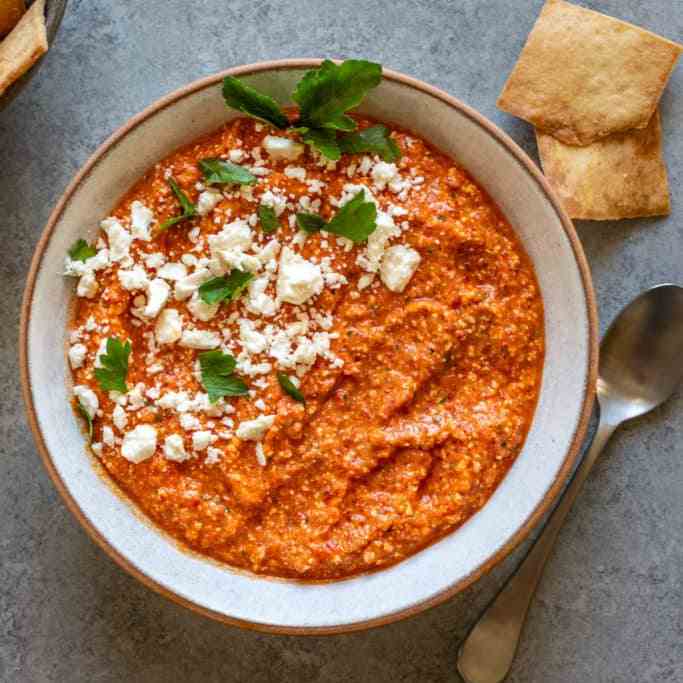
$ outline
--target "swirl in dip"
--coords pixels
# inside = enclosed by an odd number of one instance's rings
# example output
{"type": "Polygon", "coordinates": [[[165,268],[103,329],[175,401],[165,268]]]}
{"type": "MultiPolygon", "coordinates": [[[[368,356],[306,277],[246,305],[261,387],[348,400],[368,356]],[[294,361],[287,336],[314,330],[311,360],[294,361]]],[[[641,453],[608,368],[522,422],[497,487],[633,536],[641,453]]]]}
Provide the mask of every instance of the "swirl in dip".
{"type": "MultiPolygon", "coordinates": [[[[92,448],[109,475],[146,515],[184,545],[225,563],[261,574],[309,579],[335,579],[393,564],[461,525],[487,501],[522,447],[538,396],[543,355],[543,307],[532,267],[504,217],[481,188],[455,163],[412,134],[390,127],[392,138],[401,150],[400,162],[390,164],[373,155],[345,154],[335,163],[253,119],[240,118],[160,161],[120,202],[103,224],[95,256],[67,261],[67,272],[79,276],[69,352],[75,387],[75,405],[93,420],[92,448]],[[320,214],[327,222],[362,191],[363,202],[376,205],[376,228],[362,243],[324,231],[308,233],[297,227],[296,213],[320,214]],[[106,339],[130,342],[125,392],[104,390],[95,374],[108,367],[106,339]],[[236,360],[218,379],[242,386],[249,393],[210,398],[200,359],[209,352],[236,360]],[[207,183],[198,162],[207,158],[230,160],[255,176],[251,185],[207,183]],[[251,279],[219,303],[206,303],[199,287],[236,270],[251,279]],[[183,211],[168,182],[174,180],[196,212],[162,231],[160,226],[183,211]]],[[[374,123],[354,116],[361,130],[374,123]]]]}

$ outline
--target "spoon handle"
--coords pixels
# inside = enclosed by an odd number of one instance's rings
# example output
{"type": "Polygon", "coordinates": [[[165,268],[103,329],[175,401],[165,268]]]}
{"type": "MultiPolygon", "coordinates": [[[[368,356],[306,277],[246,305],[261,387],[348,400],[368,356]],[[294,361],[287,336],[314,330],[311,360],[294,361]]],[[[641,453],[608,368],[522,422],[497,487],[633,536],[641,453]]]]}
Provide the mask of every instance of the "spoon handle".
{"type": "Polygon", "coordinates": [[[532,547],[512,577],[489,605],[477,621],[460,647],[457,664],[459,672],[466,683],[498,683],[504,679],[512,665],[527,612],[547,560],[550,555],[561,527],[588,474],[607,441],[618,425],[608,423],[602,416],[590,449],[580,464],[560,501],[532,547]]]}

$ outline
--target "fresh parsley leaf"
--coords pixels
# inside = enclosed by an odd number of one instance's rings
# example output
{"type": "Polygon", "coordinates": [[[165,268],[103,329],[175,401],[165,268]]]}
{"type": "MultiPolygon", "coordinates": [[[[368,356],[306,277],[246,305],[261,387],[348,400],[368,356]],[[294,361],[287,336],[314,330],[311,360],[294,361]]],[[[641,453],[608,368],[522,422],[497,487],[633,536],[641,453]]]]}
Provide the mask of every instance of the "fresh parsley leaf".
{"type": "Polygon", "coordinates": [[[336,131],[329,129],[314,129],[304,128],[302,135],[303,142],[317,150],[325,157],[331,160],[339,160],[341,157],[341,150],[337,140],[337,136],[336,131]]]}
{"type": "Polygon", "coordinates": [[[81,415],[86,421],[88,427],[89,441],[92,441],[93,433],[93,420],[86,409],[83,406],[79,400],[77,403],[78,410],[81,415]]]}
{"type": "Polygon", "coordinates": [[[305,405],[305,398],[299,389],[294,384],[287,374],[278,371],[277,376],[281,388],[295,400],[305,405]]]}
{"type": "Polygon", "coordinates": [[[257,212],[263,233],[266,234],[271,234],[277,231],[279,227],[279,222],[275,210],[271,207],[262,204],[258,207],[257,212]]]}
{"type": "Polygon", "coordinates": [[[84,262],[97,254],[96,249],[88,244],[85,240],[79,238],[68,251],[69,257],[74,261],[80,261],[84,262]]]}
{"type": "Polygon", "coordinates": [[[228,75],[223,82],[223,96],[227,105],[250,116],[272,124],[277,128],[282,129],[289,127],[289,120],[275,100],[269,96],[261,93],[234,77],[228,75]]]}
{"type": "Polygon", "coordinates": [[[376,228],[376,217],[377,213],[375,203],[366,201],[362,190],[357,193],[355,197],[343,206],[324,228],[326,231],[346,237],[357,243],[365,241],[376,228]]]}
{"type": "Polygon", "coordinates": [[[209,184],[221,184],[226,183],[244,185],[250,185],[256,183],[256,177],[246,169],[240,166],[218,158],[207,158],[199,160],[199,165],[204,175],[205,182],[209,184]]]}
{"type": "Polygon", "coordinates": [[[126,380],[128,369],[128,362],[131,351],[131,344],[129,340],[123,343],[116,337],[107,338],[106,347],[106,353],[99,356],[99,360],[102,367],[95,368],[95,376],[102,390],[107,391],[117,391],[123,393],[128,391],[126,380]]]}
{"type": "Polygon", "coordinates": [[[365,241],[376,228],[376,207],[374,203],[366,201],[362,190],[356,194],[354,198],[345,204],[328,223],[320,215],[309,213],[296,213],[296,219],[298,227],[308,233],[312,233],[324,230],[348,238],[357,243],[365,241]]]}
{"type": "Polygon", "coordinates": [[[182,209],[182,214],[178,216],[169,219],[160,225],[160,231],[164,231],[170,227],[182,221],[197,215],[197,211],[195,206],[189,199],[173,178],[169,178],[168,183],[179,202],[182,209]]]}
{"type": "Polygon", "coordinates": [[[206,304],[213,304],[225,301],[231,301],[237,299],[253,277],[254,274],[233,268],[228,276],[222,276],[214,278],[206,282],[199,287],[199,296],[206,304]]]}
{"type": "Polygon", "coordinates": [[[338,144],[342,152],[355,154],[362,153],[370,153],[377,154],[386,162],[394,162],[401,158],[400,149],[396,143],[389,135],[388,129],[382,125],[377,125],[361,131],[344,135],[339,139],[338,144]]]}
{"type": "Polygon", "coordinates": [[[240,396],[248,393],[248,387],[242,380],[233,374],[236,364],[236,360],[232,355],[223,353],[219,350],[213,350],[198,354],[202,383],[208,394],[210,403],[214,403],[223,396],[240,396]]]}
{"type": "Polygon", "coordinates": [[[381,82],[381,65],[363,60],[347,60],[338,66],[329,60],[325,60],[319,68],[308,71],[297,85],[292,97],[301,110],[298,125],[315,129],[324,128],[346,131],[355,131],[356,123],[344,113],[359,105],[367,93],[381,82]]]}
{"type": "Polygon", "coordinates": [[[307,213],[296,213],[296,219],[298,227],[308,233],[313,233],[325,228],[327,224],[323,218],[317,214],[307,213]]]}

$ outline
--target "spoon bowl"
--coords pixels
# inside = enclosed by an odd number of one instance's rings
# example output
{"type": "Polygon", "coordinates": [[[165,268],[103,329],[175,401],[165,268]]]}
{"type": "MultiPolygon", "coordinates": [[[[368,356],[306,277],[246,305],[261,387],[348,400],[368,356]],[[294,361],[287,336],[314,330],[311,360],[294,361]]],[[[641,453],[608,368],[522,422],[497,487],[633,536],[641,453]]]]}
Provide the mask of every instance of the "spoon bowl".
{"type": "Polygon", "coordinates": [[[601,410],[605,418],[617,423],[636,417],[650,411],[665,401],[673,393],[683,377],[683,287],[671,284],[662,284],[646,291],[625,307],[609,328],[601,345],[600,354],[600,368],[597,389],[601,410]]]}

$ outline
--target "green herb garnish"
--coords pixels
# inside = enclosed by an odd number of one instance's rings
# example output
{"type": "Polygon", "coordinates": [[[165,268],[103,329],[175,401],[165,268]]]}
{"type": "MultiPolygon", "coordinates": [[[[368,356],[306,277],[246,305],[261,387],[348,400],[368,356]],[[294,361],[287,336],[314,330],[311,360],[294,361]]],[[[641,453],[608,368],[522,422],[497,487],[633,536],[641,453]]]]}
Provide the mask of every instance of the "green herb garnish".
{"type": "Polygon", "coordinates": [[[160,227],[160,231],[163,231],[182,221],[193,217],[197,215],[196,207],[189,199],[173,178],[169,178],[168,183],[179,202],[182,209],[182,214],[171,218],[162,223],[160,227]]]}
{"type": "Polygon", "coordinates": [[[292,97],[300,109],[300,118],[296,125],[316,129],[324,128],[345,131],[352,131],[356,129],[356,122],[345,113],[360,104],[367,93],[381,82],[381,65],[363,60],[347,60],[338,66],[329,60],[325,60],[320,67],[307,72],[297,85],[292,97]]]}
{"type": "Polygon", "coordinates": [[[343,152],[352,153],[362,153],[367,152],[379,154],[385,161],[395,161],[401,156],[398,147],[389,137],[385,127],[379,125],[356,134],[357,123],[346,113],[359,105],[370,90],[380,84],[382,65],[364,60],[347,60],[338,65],[326,59],[320,67],[307,71],[297,85],[291,98],[299,105],[299,118],[291,123],[274,99],[257,91],[234,77],[228,77],[224,80],[223,93],[227,105],[256,118],[273,124],[276,128],[283,129],[289,128],[301,134],[303,142],[317,150],[325,157],[332,160],[338,160],[343,152]]]}
{"type": "Polygon", "coordinates": [[[277,231],[279,227],[279,222],[275,210],[271,207],[262,204],[258,207],[257,212],[262,230],[264,234],[271,234],[277,231]]]}
{"type": "Polygon", "coordinates": [[[97,250],[82,239],[78,239],[68,251],[69,257],[74,261],[79,261],[84,262],[97,254],[97,250]]]}
{"type": "Polygon", "coordinates": [[[199,165],[204,175],[205,182],[208,184],[228,184],[250,185],[256,183],[256,177],[246,169],[240,166],[219,158],[207,158],[199,160],[199,165]]]}
{"type": "Polygon", "coordinates": [[[199,287],[199,296],[206,304],[213,304],[225,301],[232,301],[238,298],[253,277],[254,274],[233,268],[228,276],[222,276],[214,278],[206,282],[199,287]]]}
{"type": "Polygon", "coordinates": [[[93,432],[93,420],[87,410],[85,409],[80,401],[78,401],[77,406],[78,410],[81,415],[86,421],[88,428],[89,441],[92,442],[93,432]]]}
{"type": "Polygon", "coordinates": [[[128,391],[126,380],[128,369],[128,361],[131,351],[131,344],[129,340],[123,343],[116,337],[107,338],[106,347],[106,353],[99,356],[99,361],[103,367],[95,368],[95,376],[102,390],[107,391],[117,391],[123,393],[128,391]]]}
{"type": "Polygon", "coordinates": [[[296,219],[298,227],[308,233],[313,233],[325,228],[327,224],[325,220],[320,215],[311,213],[296,213],[296,219]]]}
{"type": "Polygon", "coordinates": [[[318,215],[309,213],[297,213],[296,218],[299,227],[309,233],[316,232],[322,230],[348,238],[357,243],[365,241],[376,228],[376,217],[377,213],[375,204],[365,200],[364,191],[360,190],[353,199],[346,203],[328,223],[318,215]]]}
{"type": "Polygon", "coordinates": [[[269,96],[261,93],[234,77],[228,75],[223,82],[223,96],[227,105],[250,116],[272,124],[277,128],[282,129],[289,127],[289,120],[275,100],[269,96]]]}
{"type": "Polygon", "coordinates": [[[400,159],[401,154],[398,146],[394,140],[390,138],[388,129],[382,125],[377,125],[358,132],[343,136],[339,140],[339,146],[342,152],[355,154],[362,153],[370,153],[379,155],[386,162],[394,162],[400,159]]]}
{"type": "Polygon", "coordinates": [[[288,375],[282,372],[278,372],[277,377],[280,385],[283,390],[295,400],[305,405],[305,398],[301,392],[292,381],[288,375]]]}
{"type": "Polygon", "coordinates": [[[200,366],[202,383],[208,394],[210,403],[214,403],[224,396],[240,396],[248,393],[248,388],[244,381],[233,375],[236,365],[236,360],[232,355],[223,353],[219,350],[212,350],[198,354],[200,366]]]}

